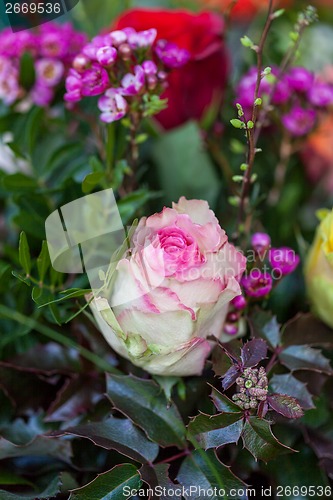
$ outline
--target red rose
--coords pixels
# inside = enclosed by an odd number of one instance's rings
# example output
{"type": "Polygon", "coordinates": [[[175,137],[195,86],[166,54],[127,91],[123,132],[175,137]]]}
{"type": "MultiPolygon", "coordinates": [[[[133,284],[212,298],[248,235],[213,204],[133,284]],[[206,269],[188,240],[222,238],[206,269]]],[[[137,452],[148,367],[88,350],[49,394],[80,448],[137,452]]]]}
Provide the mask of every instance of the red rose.
{"type": "Polygon", "coordinates": [[[163,96],[168,98],[168,108],[160,113],[157,118],[164,128],[169,129],[178,126],[191,119],[200,119],[214,99],[218,105],[221,101],[226,82],[228,67],[228,59],[223,40],[224,23],[221,17],[211,12],[204,12],[197,14],[191,13],[184,10],[162,10],[134,9],[125,12],[116,22],[113,28],[120,29],[127,27],[132,27],[137,30],[143,30],[151,28],[156,28],[158,32],[158,39],[164,39],[174,42],[181,48],[187,49],[191,55],[190,61],[183,67],[172,71],[169,78],[169,86],[163,96]]]}

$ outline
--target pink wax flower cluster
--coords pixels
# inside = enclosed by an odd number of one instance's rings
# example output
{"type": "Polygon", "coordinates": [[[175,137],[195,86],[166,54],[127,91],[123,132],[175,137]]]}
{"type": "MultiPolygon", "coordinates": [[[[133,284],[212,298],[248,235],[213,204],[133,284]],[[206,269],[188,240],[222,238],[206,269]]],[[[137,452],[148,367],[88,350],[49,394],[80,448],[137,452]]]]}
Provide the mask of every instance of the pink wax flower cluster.
{"type": "MultiPolygon", "coordinates": [[[[259,232],[252,235],[251,242],[251,246],[253,254],[253,258],[247,258],[250,264],[250,268],[246,274],[242,277],[241,282],[245,296],[258,299],[267,297],[270,293],[273,287],[274,282],[277,282],[294,271],[300,263],[300,257],[289,247],[272,248],[269,234],[259,232]]],[[[239,301],[238,297],[234,300],[239,301]]],[[[237,308],[237,303],[234,307],[237,308]]]]}
{"type": "Polygon", "coordinates": [[[75,56],[81,49],[86,42],[86,35],[75,30],[70,23],[60,24],[50,22],[41,26],[34,31],[22,31],[14,33],[9,29],[3,30],[0,34],[0,99],[9,106],[24,98],[29,102],[41,106],[47,106],[51,104],[54,98],[56,90],[63,79],[75,56]],[[31,88],[25,88],[20,80],[20,63],[22,56],[27,53],[32,57],[35,77],[31,88]]]}
{"type": "MultiPolygon", "coordinates": [[[[297,137],[303,136],[311,132],[314,128],[316,124],[319,111],[325,110],[333,105],[333,85],[324,81],[318,76],[302,67],[293,67],[280,78],[278,67],[271,67],[271,74],[263,75],[259,90],[259,96],[264,102],[269,97],[274,108],[279,110],[280,121],[280,125],[287,129],[292,136],[297,137]]],[[[253,67],[243,76],[236,89],[236,102],[242,106],[245,116],[247,120],[251,119],[257,76],[257,68],[253,67]]],[[[273,115],[269,113],[268,118],[271,123],[274,120],[273,115]]]]}
{"type": "Polygon", "coordinates": [[[166,89],[168,72],[174,68],[179,68],[188,62],[190,56],[187,50],[179,48],[176,44],[163,40],[156,42],[157,32],[154,28],[142,31],[137,31],[132,28],[125,28],[97,36],[84,46],[81,51],[75,58],[66,80],[66,93],[64,97],[68,103],[76,103],[89,96],[101,96],[98,101],[98,107],[101,112],[100,118],[103,122],[110,123],[122,119],[127,113],[129,108],[133,102],[138,103],[144,94],[159,95],[166,89]]]}

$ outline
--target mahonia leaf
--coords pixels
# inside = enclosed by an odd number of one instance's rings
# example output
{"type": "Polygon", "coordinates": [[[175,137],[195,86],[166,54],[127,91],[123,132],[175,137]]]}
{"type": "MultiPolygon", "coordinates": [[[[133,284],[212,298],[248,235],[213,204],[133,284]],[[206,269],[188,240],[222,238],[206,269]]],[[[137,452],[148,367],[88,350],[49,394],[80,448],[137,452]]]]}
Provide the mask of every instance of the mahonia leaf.
{"type": "Polygon", "coordinates": [[[252,336],[256,338],[261,338],[265,340],[268,344],[273,351],[281,342],[281,337],[280,326],[277,321],[275,316],[273,317],[270,312],[262,311],[256,308],[254,312],[249,318],[249,323],[251,331],[252,336]]]}
{"type": "Polygon", "coordinates": [[[270,381],[270,386],[273,392],[277,393],[286,394],[293,397],[297,399],[303,409],[307,410],[310,409],[315,408],[312,398],[312,396],[308,390],[306,384],[297,379],[290,373],[286,374],[275,374],[270,381]]]}
{"type": "Polygon", "coordinates": [[[236,365],[233,365],[226,373],[223,378],[222,383],[222,387],[225,391],[226,390],[234,384],[236,380],[239,376],[241,372],[240,367],[236,365]]]}
{"type": "Polygon", "coordinates": [[[126,492],[125,487],[127,487],[129,491],[134,490],[138,490],[142,484],[139,474],[135,466],[128,464],[121,464],[106,472],[98,475],[94,480],[81,488],[71,490],[71,494],[68,500],[88,500],[97,499],[95,500],[112,499],[117,500],[131,498],[131,494],[127,495],[123,493],[126,492]]]}
{"type": "Polygon", "coordinates": [[[296,345],[307,345],[309,346],[314,345],[332,348],[333,344],[333,333],[331,328],[330,328],[317,318],[310,314],[300,314],[288,322],[285,326],[283,333],[283,346],[296,345]]]}
{"type": "Polygon", "coordinates": [[[129,420],[110,417],[106,420],[101,422],[95,422],[68,428],[64,430],[52,432],[50,435],[54,437],[58,436],[69,435],[81,437],[88,439],[98,446],[108,450],[113,449],[132,459],[142,463],[153,462],[157,456],[159,449],[158,445],[148,440],[142,432],[129,420]]]}
{"type": "Polygon", "coordinates": [[[226,396],[218,391],[215,387],[212,387],[212,391],[211,398],[215,406],[219,412],[223,412],[236,413],[240,411],[240,407],[232,401],[226,396]]]}
{"type": "Polygon", "coordinates": [[[267,345],[265,341],[261,339],[252,339],[243,346],[241,350],[241,358],[244,368],[250,368],[256,366],[259,362],[266,358],[267,354],[267,345]]]}
{"type": "Polygon", "coordinates": [[[325,358],[319,349],[315,349],[311,347],[303,345],[293,345],[289,346],[280,353],[279,358],[282,364],[283,364],[292,371],[301,370],[311,370],[319,372],[323,372],[330,375],[332,374],[332,369],[330,366],[329,360],[325,358]]]}
{"type": "Polygon", "coordinates": [[[269,396],[268,396],[267,400],[271,408],[275,411],[288,418],[294,419],[302,417],[304,413],[300,405],[296,399],[290,396],[282,394],[274,394],[269,396]]]}
{"type": "Polygon", "coordinates": [[[253,455],[255,459],[259,459],[265,462],[273,459],[280,454],[295,451],[279,442],[273,434],[271,430],[271,424],[266,420],[255,417],[249,417],[245,423],[241,437],[245,448],[253,455]]]}
{"type": "Polygon", "coordinates": [[[211,416],[202,413],[195,417],[188,425],[188,435],[189,437],[193,436],[206,450],[210,448],[216,448],[229,443],[237,443],[240,437],[243,426],[243,415],[242,411],[237,413],[223,413],[211,416]]]}
{"type": "Polygon", "coordinates": [[[175,405],[170,403],[167,399],[159,386],[154,382],[150,380],[144,380],[131,375],[127,376],[123,375],[107,375],[107,395],[115,407],[145,431],[148,437],[162,446],[170,446],[174,445],[183,448],[185,445],[185,435],[186,429],[175,405]]]}
{"type": "MultiPolygon", "coordinates": [[[[203,491],[209,491],[216,489],[217,494],[209,495],[210,500],[219,500],[229,498],[229,494],[232,489],[240,492],[244,492],[246,485],[237,477],[233,474],[230,468],[221,463],[217,458],[214,452],[211,450],[206,451],[198,449],[193,451],[183,462],[179,471],[177,478],[178,482],[184,487],[184,498],[192,500],[202,500],[204,496],[203,491]]],[[[239,495],[236,499],[241,500],[245,499],[245,496],[239,495]]]]}
{"type": "Polygon", "coordinates": [[[213,351],[212,356],[212,360],[213,370],[216,376],[224,376],[229,369],[233,364],[232,360],[227,356],[223,350],[218,344],[213,351]]]}
{"type": "MultiPolygon", "coordinates": [[[[177,496],[176,490],[180,486],[174,484],[169,477],[169,464],[160,463],[155,465],[145,464],[140,468],[139,472],[142,480],[153,490],[157,491],[156,488],[160,487],[162,491],[158,496],[158,500],[174,500],[177,496]]],[[[154,496],[150,496],[150,500],[154,500],[154,496]]]]}

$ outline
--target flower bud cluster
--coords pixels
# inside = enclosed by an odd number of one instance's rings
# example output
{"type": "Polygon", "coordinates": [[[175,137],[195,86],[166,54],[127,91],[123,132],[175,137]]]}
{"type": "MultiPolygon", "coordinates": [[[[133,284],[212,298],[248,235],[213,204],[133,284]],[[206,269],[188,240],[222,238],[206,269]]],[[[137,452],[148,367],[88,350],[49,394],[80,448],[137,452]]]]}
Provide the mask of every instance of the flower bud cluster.
{"type": "Polygon", "coordinates": [[[176,45],[165,40],[156,41],[157,33],[156,28],[138,32],[132,28],[125,28],[102,35],[98,35],[82,48],[81,52],[75,58],[66,80],[66,93],[64,97],[68,103],[75,103],[81,101],[84,97],[101,95],[98,102],[98,107],[101,112],[100,118],[103,122],[110,123],[121,119],[126,115],[131,104],[140,102],[143,95],[153,95],[158,96],[166,89],[168,72],[183,65],[188,61],[190,56],[187,50],[181,49],[176,45]]]}
{"type": "MultiPolygon", "coordinates": [[[[12,105],[23,99],[29,104],[34,104],[45,107],[51,104],[54,99],[57,88],[64,78],[65,73],[70,66],[75,56],[81,49],[86,42],[86,35],[76,31],[70,23],[60,24],[50,22],[41,26],[34,31],[21,31],[14,33],[9,29],[3,30],[0,34],[0,99],[8,106],[12,105]],[[20,75],[20,66],[22,57],[28,53],[30,57],[32,66],[32,80],[27,89],[20,75]]],[[[21,76],[26,77],[26,73],[21,76]]]]}
{"type": "Polygon", "coordinates": [[[258,368],[246,368],[241,376],[236,379],[236,383],[238,387],[238,391],[232,398],[241,408],[246,410],[251,409],[256,409],[261,402],[266,401],[268,390],[268,381],[265,370],[263,367],[258,368]]]}
{"type": "Polygon", "coordinates": [[[299,256],[290,247],[271,248],[271,240],[268,234],[264,233],[254,233],[251,239],[251,243],[255,258],[251,263],[248,257],[248,262],[251,266],[247,273],[242,277],[241,282],[245,295],[249,297],[256,298],[266,297],[271,292],[274,282],[293,272],[299,264],[300,260],[299,256]]]}
{"type": "MultiPolygon", "coordinates": [[[[270,95],[272,105],[280,110],[280,124],[289,131],[291,135],[296,137],[303,136],[311,132],[314,128],[317,120],[318,112],[327,109],[333,105],[333,85],[325,82],[318,76],[303,67],[292,67],[277,83],[275,79],[279,76],[279,71],[277,67],[273,67],[270,74],[262,76],[259,92],[259,96],[264,104],[270,95]]],[[[253,67],[242,78],[236,89],[236,102],[242,106],[246,120],[251,119],[257,76],[257,68],[253,67]]],[[[273,113],[268,113],[268,120],[273,122],[273,113]]]]}

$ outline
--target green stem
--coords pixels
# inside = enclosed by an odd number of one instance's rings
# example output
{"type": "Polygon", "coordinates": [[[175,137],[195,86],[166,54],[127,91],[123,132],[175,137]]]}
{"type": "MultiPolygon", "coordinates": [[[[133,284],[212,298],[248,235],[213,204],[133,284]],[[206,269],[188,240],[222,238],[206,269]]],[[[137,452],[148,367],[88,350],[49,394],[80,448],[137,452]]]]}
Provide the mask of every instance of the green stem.
{"type": "Polygon", "coordinates": [[[107,125],[106,132],[106,176],[108,180],[108,181],[112,182],[113,178],[114,157],[115,135],[115,123],[111,123],[107,125]]]}
{"type": "Polygon", "coordinates": [[[92,363],[103,372],[106,371],[110,373],[118,374],[121,372],[102,359],[97,355],[91,352],[87,349],[79,345],[74,341],[66,336],[56,331],[45,325],[41,324],[35,319],[27,316],[11,309],[3,305],[0,305],[0,316],[6,317],[8,319],[15,321],[20,324],[27,326],[48,338],[65,346],[76,349],[80,354],[83,357],[92,363]]]}

